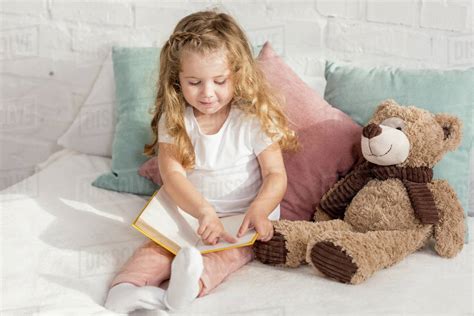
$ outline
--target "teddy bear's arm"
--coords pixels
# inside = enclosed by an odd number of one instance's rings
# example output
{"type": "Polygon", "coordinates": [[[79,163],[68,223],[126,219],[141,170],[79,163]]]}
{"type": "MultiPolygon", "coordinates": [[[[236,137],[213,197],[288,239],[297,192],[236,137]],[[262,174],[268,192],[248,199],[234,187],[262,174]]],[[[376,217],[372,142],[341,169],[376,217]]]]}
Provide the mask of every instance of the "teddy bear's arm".
{"type": "Polygon", "coordinates": [[[439,222],[434,227],[435,249],[438,254],[443,257],[454,257],[462,248],[464,243],[465,229],[463,209],[459,201],[455,192],[446,180],[434,180],[433,182],[428,184],[428,186],[432,192],[439,215],[439,222]]]}
{"type": "Polygon", "coordinates": [[[347,207],[357,193],[370,179],[369,162],[365,162],[359,165],[340,180],[327,192],[323,196],[316,210],[315,217],[315,221],[327,220],[328,215],[331,219],[343,218],[347,207]],[[320,212],[327,214],[326,216],[320,212]]]}
{"type": "Polygon", "coordinates": [[[318,206],[317,206],[315,211],[314,216],[313,218],[314,222],[319,222],[332,220],[332,218],[318,206]]]}

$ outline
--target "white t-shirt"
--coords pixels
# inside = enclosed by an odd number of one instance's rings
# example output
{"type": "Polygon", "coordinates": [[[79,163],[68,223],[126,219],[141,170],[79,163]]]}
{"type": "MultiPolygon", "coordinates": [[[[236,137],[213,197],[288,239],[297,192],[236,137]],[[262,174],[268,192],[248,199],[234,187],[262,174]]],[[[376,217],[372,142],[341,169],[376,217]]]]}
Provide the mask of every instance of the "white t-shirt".
{"type": "MultiPolygon", "coordinates": [[[[245,213],[250,205],[257,195],[262,184],[261,170],[257,157],[264,149],[274,142],[265,134],[257,117],[250,117],[237,107],[232,106],[225,122],[217,133],[210,135],[203,134],[200,129],[191,106],[187,106],[185,110],[185,127],[195,151],[195,168],[187,173],[187,178],[206,199],[210,203],[214,206],[218,215],[223,216],[241,213],[245,213]]],[[[158,124],[159,134],[158,142],[174,143],[173,137],[168,134],[165,126],[163,114],[158,124]]],[[[280,216],[280,205],[268,216],[272,220],[278,220],[280,216]]]]}

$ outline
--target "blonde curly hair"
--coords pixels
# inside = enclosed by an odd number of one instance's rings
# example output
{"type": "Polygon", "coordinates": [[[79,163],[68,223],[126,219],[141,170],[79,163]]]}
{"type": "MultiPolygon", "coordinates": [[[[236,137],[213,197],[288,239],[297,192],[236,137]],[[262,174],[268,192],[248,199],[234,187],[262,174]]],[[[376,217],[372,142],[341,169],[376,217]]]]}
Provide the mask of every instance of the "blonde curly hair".
{"type": "Polygon", "coordinates": [[[230,15],[213,10],[197,12],[189,15],[179,21],[172,34],[160,51],[160,66],[156,100],[151,112],[153,116],[151,127],[154,134],[152,144],[146,144],[144,148],[144,154],[149,157],[154,156],[158,150],[158,123],[162,115],[166,113],[165,125],[170,136],[174,138],[177,149],[177,158],[185,169],[192,169],[195,165],[195,158],[194,149],[185,128],[184,115],[187,104],[179,85],[180,59],[183,52],[188,51],[204,54],[210,53],[223,48],[227,51],[227,60],[233,77],[234,89],[234,96],[232,100],[232,105],[240,108],[245,114],[257,116],[265,133],[280,144],[281,150],[296,151],[299,147],[295,132],[288,127],[288,122],[283,112],[281,105],[284,101],[271,89],[253,56],[246,36],[235,20],[230,15]]]}

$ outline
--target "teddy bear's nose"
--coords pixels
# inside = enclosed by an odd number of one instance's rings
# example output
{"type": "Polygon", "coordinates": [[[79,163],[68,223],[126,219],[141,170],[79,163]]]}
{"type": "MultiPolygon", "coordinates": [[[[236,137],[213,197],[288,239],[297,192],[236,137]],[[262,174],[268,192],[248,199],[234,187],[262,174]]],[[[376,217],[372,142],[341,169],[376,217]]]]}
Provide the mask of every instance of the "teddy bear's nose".
{"type": "Polygon", "coordinates": [[[376,124],[372,123],[363,128],[362,132],[363,136],[370,139],[380,134],[381,134],[382,130],[380,126],[376,124]]]}

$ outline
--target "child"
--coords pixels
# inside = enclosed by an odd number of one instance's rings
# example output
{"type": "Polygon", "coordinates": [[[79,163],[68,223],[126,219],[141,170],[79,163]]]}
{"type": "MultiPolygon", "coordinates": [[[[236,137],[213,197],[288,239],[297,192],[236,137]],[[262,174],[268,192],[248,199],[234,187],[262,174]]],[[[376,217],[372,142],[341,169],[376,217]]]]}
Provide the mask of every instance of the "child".
{"type": "MultiPolygon", "coordinates": [[[[198,233],[206,244],[215,244],[221,239],[233,243],[237,239],[225,231],[219,217],[237,213],[246,213],[237,238],[254,226],[262,241],[269,241],[273,235],[272,220],[279,220],[280,204],[286,189],[286,176],[281,149],[294,150],[298,145],[294,132],[288,128],[287,120],[252,56],[246,36],[233,18],[226,14],[207,11],[192,14],[182,19],[161,51],[158,90],[151,127],[155,135],[153,143],[145,146],[145,154],[152,156],[158,152],[158,162],[164,188],[178,206],[199,220],[198,233]]],[[[165,308],[179,310],[190,304],[196,297],[206,295],[230,274],[253,259],[252,247],[236,248],[202,255],[195,248],[183,248],[173,260],[173,254],[151,241],[147,241],[137,250],[112,281],[105,305],[108,309],[124,313],[141,308],[148,309],[165,308]],[[165,291],[158,286],[170,277],[169,288],[165,291]]]]}

